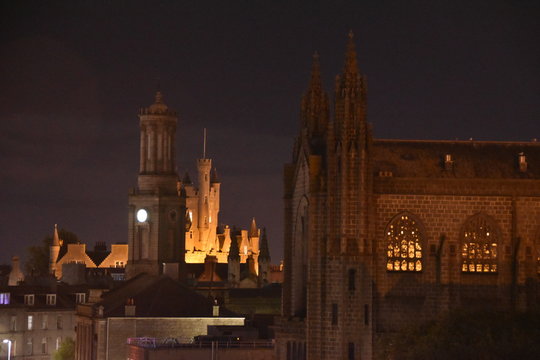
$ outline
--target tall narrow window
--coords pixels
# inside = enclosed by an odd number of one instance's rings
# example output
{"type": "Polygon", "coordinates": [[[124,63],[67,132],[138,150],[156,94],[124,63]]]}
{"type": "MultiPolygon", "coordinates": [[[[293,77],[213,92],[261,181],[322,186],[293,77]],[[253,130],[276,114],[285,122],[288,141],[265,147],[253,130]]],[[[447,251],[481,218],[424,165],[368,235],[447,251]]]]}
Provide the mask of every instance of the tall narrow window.
{"type": "Polygon", "coordinates": [[[417,221],[407,214],[403,214],[394,218],[387,228],[386,232],[387,254],[387,271],[403,271],[418,272],[422,270],[422,236],[417,221]]]}
{"type": "Polygon", "coordinates": [[[366,304],[364,306],[364,325],[369,325],[369,306],[370,305],[366,304]]]}
{"type": "Polygon", "coordinates": [[[348,290],[350,291],[354,291],[356,287],[356,270],[354,269],[349,269],[348,274],[348,290]]]}
{"type": "Polygon", "coordinates": [[[32,355],[33,353],[33,340],[32,338],[28,338],[27,340],[26,349],[26,354],[28,355],[32,355]]]}
{"type": "Polygon", "coordinates": [[[332,325],[337,325],[338,323],[338,304],[334,304],[336,303],[332,304],[332,325]]]}
{"type": "Polygon", "coordinates": [[[17,331],[17,316],[15,315],[11,315],[10,326],[10,330],[13,331],[17,331]]]}
{"type": "Polygon", "coordinates": [[[354,360],[355,358],[355,344],[353,342],[349,342],[348,345],[348,360],[354,360]]]}
{"type": "Polygon", "coordinates": [[[41,330],[42,329],[47,329],[48,327],[48,318],[47,314],[42,314],[41,330]]]}
{"type": "Polygon", "coordinates": [[[45,337],[42,338],[41,347],[41,353],[43,354],[47,354],[48,350],[48,347],[47,338],[45,337]]]}
{"type": "Polygon", "coordinates": [[[58,350],[60,346],[62,341],[61,337],[57,337],[56,340],[55,346],[55,350],[58,350]]]}
{"type": "Polygon", "coordinates": [[[468,219],[465,224],[462,231],[462,271],[472,273],[492,273],[497,272],[497,260],[498,236],[498,232],[496,226],[492,220],[485,215],[481,214],[477,214],[468,219]]]}
{"type": "Polygon", "coordinates": [[[32,330],[33,328],[33,315],[28,315],[27,318],[27,328],[28,330],[32,330]]]}
{"type": "Polygon", "coordinates": [[[63,329],[63,320],[62,315],[58,315],[57,318],[57,329],[63,329]]]}

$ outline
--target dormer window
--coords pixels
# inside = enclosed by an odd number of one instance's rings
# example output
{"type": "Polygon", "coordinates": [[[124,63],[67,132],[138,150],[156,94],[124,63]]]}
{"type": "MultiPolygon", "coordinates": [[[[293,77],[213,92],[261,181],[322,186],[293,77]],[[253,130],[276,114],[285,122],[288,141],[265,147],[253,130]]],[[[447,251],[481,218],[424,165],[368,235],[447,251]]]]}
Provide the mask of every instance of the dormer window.
{"type": "Polygon", "coordinates": [[[28,294],[24,295],[24,304],[26,305],[33,306],[35,301],[35,297],[34,294],[28,294]]]}
{"type": "Polygon", "coordinates": [[[521,151],[518,155],[518,159],[519,169],[521,172],[526,172],[527,170],[527,162],[525,154],[522,152],[521,151]]]}
{"type": "Polygon", "coordinates": [[[46,297],[46,305],[52,306],[56,305],[56,294],[47,294],[46,297]]]}

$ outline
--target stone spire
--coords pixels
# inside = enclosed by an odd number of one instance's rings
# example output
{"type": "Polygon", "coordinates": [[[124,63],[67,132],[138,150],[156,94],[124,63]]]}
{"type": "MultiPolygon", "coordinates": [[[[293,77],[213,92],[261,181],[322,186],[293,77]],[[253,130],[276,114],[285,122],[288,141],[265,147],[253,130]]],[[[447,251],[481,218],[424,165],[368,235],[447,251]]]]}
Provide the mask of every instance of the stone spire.
{"type": "Polygon", "coordinates": [[[239,260],[240,258],[239,253],[239,249],[238,244],[236,231],[231,231],[230,233],[231,243],[228,256],[229,261],[230,260],[239,260]]]}
{"type": "Polygon", "coordinates": [[[259,236],[259,234],[255,219],[256,218],[252,218],[252,221],[250,226],[249,235],[250,238],[257,237],[259,236]]]}
{"type": "Polygon", "coordinates": [[[57,225],[56,223],[54,226],[53,236],[53,240],[51,245],[49,248],[49,273],[54,274],[57,272],[57,265],[56,265],[60,251],[63,241],[64,240],[60,239],[57,225]]]}
{"type": "Polygon", "coordinates": [[[345,59],[342,74],[336,76],[335,91],[335,130],[338,136],[343,136],[349,138],[354,136],[353,134],[362,127],[365,122],[365,111],[366,83],[358,68],[357,57],[354,40],[354,35],[351,29],[348,35],[348,40],[345,55],[345,59]]]}
{"type": "Polygon", "coordinates": [[[309,84],[310,91],[322,90],[322,84],[320,66],[319,55],[317,51],[313,54],[313,57],[311,73],[310,86],[309,84]]]}
{"type": "Polygon", "coordinates": [[[53,246],[59,246],[63,245],[61,244],[62,240],[60,239],[58,231],[57,224],[54,224],[53,241],[53,246]]]}
{"type": "Polygon", "coordinates": [[[263,227],[262,232],[260,250],[258,259],[260,263],[262,260],[270,261],[270,254],[268,246],[268,242],[266,233],[266,229],[267,228],[263,227]]]}
{"type": "Polygon", "coordinates": [[[307,130],[307,134],[310,138],[315,137],[321,137],[325,132],[328,120],[328,95],[324,92],[322,84],[319,57],[318,53],[316,51],[313,56],[313,60],[310,80],[308,88],[302,99],[301,110],[301,128],[307,130]]]}
{"type": "Polygon", "coordinates": [[[218,170],[214,167],[212,171],[211,172],[211,183],[220,183],[217,171],[218,170]]]}
{"type": "Polygon", "coordinates": [[[343,71],[344,74],[357,74],[358,72],[357,58],[354,40],[354,35],[352,30],[350,30],[348,36],[347,51],[346,49],[345,63],[343,71]]]}

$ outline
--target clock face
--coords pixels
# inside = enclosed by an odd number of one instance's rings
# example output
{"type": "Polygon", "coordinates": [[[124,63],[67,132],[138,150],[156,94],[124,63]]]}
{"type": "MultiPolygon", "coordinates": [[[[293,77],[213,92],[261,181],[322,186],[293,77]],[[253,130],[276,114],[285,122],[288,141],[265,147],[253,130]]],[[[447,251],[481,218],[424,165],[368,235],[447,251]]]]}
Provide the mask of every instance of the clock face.
{"type": "Polygon", "coordinates": [[[141,223],[145,222],[148,218],[148,214],[146,210],[144,209],[139,209],[136,214],[137,221],[141,223]]]}

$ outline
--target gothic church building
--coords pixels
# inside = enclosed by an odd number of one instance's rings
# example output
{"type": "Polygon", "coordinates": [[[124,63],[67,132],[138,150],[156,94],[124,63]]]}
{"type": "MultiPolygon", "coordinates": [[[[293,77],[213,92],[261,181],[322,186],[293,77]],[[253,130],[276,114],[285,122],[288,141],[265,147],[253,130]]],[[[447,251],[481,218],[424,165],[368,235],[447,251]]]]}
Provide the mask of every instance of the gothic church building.
{"type": "Polygon", "coordinates": [[[405,326],[434,318],[455,308],[474,306],[524,310],[537,306],[539,298],[538,282],[540,254],[540,144],[535,142],[392,140],[373,138],[371,127],[366,118],[366,80],[358,68],[352,32],[349,37],[343,70],[336,78],[332,111],[328,96],[322,86],[317,55],[314,59],[310,83],[301,103],[301,128],[294,146],[292,163],[285,165],[285,280],[283,293],[282,316],[276,326],[277,350],[279,359],[373,359],[378,352],[377,344],[385,335],[398,331],[405,326]]]}

